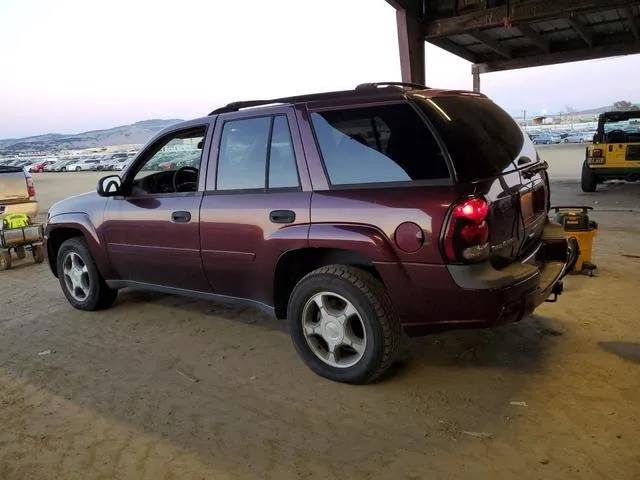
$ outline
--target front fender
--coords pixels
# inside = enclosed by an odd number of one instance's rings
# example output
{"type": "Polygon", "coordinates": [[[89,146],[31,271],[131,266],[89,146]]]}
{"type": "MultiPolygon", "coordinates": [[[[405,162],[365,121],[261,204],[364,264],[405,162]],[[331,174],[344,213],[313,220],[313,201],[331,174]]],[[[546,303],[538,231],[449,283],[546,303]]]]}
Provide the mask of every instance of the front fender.
{"type": "Polygon", "coordinates": [[[61,244],[66,240],[75,236],[83,236],[86,242],[101,275],[105,278],[112,278],[115,274],[110,264],[106,251],[103,246],[97,231],[88,214],[78,212],[76,213],[66,213],[55,215],[49,218],[45,227],[45,243],[47,251],[49,265],[53,273],[57,276],[57,252],[61,244]]]}

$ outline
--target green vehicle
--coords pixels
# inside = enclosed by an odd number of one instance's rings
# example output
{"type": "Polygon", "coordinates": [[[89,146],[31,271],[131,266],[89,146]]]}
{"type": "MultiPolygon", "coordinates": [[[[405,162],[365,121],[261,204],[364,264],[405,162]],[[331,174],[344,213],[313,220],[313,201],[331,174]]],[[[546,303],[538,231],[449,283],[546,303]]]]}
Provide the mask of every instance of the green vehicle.
{"type": "Polygon", "coordinates": [[[35,262],[41,264],[44,260],[44,245],[43,247],[44,236],[43,225],[39,224],[33,224],[29,216],[25,214],[16,213],[2,217],[0,225],[0,271],[10,269],[12,265],[12,257],[11,253],[14,252],[18,259],[25,259],[27,248],[30,248],[35,262]]]}

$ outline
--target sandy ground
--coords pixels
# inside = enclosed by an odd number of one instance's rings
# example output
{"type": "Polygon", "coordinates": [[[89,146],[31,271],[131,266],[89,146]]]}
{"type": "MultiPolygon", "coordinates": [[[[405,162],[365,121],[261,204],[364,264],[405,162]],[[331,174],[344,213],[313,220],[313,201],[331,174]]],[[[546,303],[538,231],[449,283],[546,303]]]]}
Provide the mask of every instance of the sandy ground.
{"type": "MultiPolygon", "coordinates": [[[[251,310],[231,308],[169,296],[124,292],[113,309],[95,314],[72,310],[46,266],[25,262],[0,276],[0,479],[379,479],[514,479],[640,479],[640,298],[640,185],[614,184],[588,195],[580,193],[577,179],[583,148],[564,147],[540,148],[540,154],[551,163],[554,202],[594,205],[601,230],[596,240],[594,260],[600,267],[597,277],[571,276],[558,303],[544,305],[524,322],[494,330],[453,332],[412,340],[412,363],[381,383],[365,387],[352,387],[326,381],[312,374],[297,357],[283,326],[251,310]]],[[[95,188],[96,173],[36,175],[37,187],[44,208],[63,196],[95,188]]]]}

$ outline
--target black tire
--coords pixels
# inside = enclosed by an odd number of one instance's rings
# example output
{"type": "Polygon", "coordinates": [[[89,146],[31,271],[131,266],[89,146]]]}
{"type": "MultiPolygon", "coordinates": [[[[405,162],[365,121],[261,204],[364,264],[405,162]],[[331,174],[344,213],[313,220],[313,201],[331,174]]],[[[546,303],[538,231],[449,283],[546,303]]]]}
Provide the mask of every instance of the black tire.
{"type": "Polygon", "coordinates": [[[588,166],[586,160],[583,163],[581,177],[581,187],[583,192],[595,192],[597,185],[597,178],[595,174],[588,166]]]}
{"type": "Polygon", "coordinates": [[[0,271],[8,270],[11,268],[12,264],[12,260],[11,255],[8,250],[4,250],[0,252],[0,271]]]}
{"type": "Polygon", "coordinates": [[[297,352],[308,367],[317,374],[333,381],[354,384],[363,384],[372,382],[381,377],[398,358],[402,335],[402,330],[399,318],[383,285],[370,273],[354,267],[341,265],[329,265],[313,271],[300,280],[294,289],[289,300],[287,317],[290,335],[297,352]],[[348,300],[357,311],[366,335],[366,340],[362,356],[354,365],[346,367],[335,367],[320,359],[311,348],[305,336],[303,324],[303,312],[305,306],[313,296],[321,292],[334,293],[348,300]]]}
{"type": "Polygon", "coordinates": [[[79,310],[95,311],[108,308],[113,304],[117,297],[117,291],[108,287],[98,269],[85,241],[83,237],[74,237],[63,242],[57,253],[57,271],[59,280],[63,293],[71,305],[79,310]],[[80,299],[76,298],[71,292],[66,282],[63,267],[65,261],[70,253],[74,253],[79,257],[87,269],[86,278],[88,285],[88,293],[84,298],[80,299]]]}
{"type": "Polygon", "coordinates": [[[81,171],[81,167],[76,167],[75,170],[77,172],[81,171]]]}
{"type": "Polygon", "coordinates": [[[26,250],[24,246],[22,246],[16,248],[16,255],[18,259],[22,259],[26,258],[26,250]]]}
{"type": "Polygon", "coordinates": [[[567,266],[566,269],[567,272],[572,272],[578,260],[578,258],[581,252],[580,253],[579,243],[575,236],[570,236],[568,239],[569,250],[570,254],[570,261],[567,266]]]}
{"type": "Polygon", "coordinates": [[[45,257],[45,253],[43,245],[35,245],[32,250],[32,253],[35,263],[41,263],[44,261],[45,257]]]}

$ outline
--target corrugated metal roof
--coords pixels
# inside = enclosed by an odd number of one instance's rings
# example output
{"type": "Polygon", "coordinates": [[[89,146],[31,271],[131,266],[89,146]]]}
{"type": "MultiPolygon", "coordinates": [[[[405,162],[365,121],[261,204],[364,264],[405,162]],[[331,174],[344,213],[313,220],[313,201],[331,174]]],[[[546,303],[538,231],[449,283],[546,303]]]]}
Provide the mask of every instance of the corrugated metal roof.
{"type": "MultiPolygon", "coordinates": [[[[553,3],[546,0],[512,0],[508,3],[504,0],[457,0],[458,6],[455,10],[456,0],[426,0],[427,10],[422,20],[427,41],[431,39],[445,38],[453,42],[456,47],[466,50],[474,63],[486,65],[486,72],[493,69],[516,68],[520,65],[532,66],[538,63],[555,63],[572,60],[574,53],[576,60],[634,53],[640,53],[640,0],[557,0],[553,3]],[[638,27],[632,28],[629,11],[638,27]],[[491,65],[497,60],[501,61],[499,65],[491,65]]],[[[419,11],[423,0],[395,0],[419,11]]]]}

